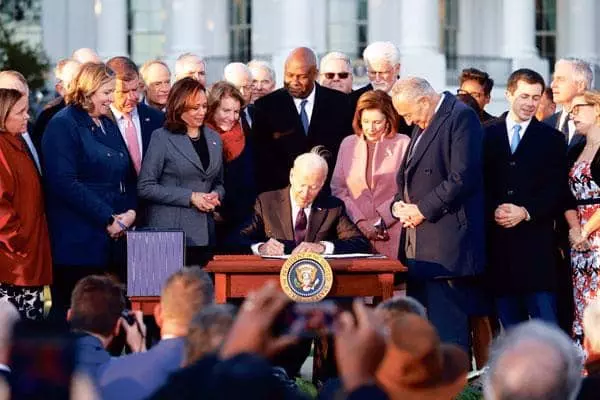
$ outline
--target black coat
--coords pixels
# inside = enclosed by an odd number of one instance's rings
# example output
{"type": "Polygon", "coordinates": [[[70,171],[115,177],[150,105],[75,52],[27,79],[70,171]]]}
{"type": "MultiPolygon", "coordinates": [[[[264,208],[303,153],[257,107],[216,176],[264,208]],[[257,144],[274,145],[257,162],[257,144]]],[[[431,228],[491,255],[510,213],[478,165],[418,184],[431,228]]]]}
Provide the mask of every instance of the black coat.
{"type": "MultiPolygon", "coordinates": [[[[568,144],[567,149],[567,153],[570,157],[572,152],[579,148],[581,149],[580,145],[585,145],[586,139],[585,135],[576,132],[571,139],[568,144]]],[[[560,118],[562,111],[559,111],[542,121],[546,124],[554,128],[559,131],[561,127],[559,126],[560,118]]]]}
{"type": "MultiPolygon", "coordinates": [[[[371,90],[373,90],[373,86],[370,84],[367,85],[353,91],[348,95],[350,100],[352,115],[353,116],[356,110],[357,104],[359,99],[361,95],[371,90]]],[[[407,135],[407,136],[411,137],[415,125],[408,125],[405,121],[403,117],[398,115],[398,124],[396,132],[407,135]]]]}
{"type": "Polygon", "coordinates": [[[294,160],[298,155],[310,151],[314,146],[322,145],[332,154],[328,160],[329,168],[328,179],[325,188],[329,188],[329,184],[341,141],[352,132],[351,121],[351,113],[347,95],[338,91],[323,87],[315,83],[316,88],[315,102],[309,127],[308,134],[304,133],[299,114],[292,97],[286,89],[279,89],[259,99],[255,104],[254,119],[252,129],[255,140],[256,170],[256,180],[258,193],[285,188],[289,183],[289,174],[294,160]]]}
{"type": "MultiPolygon", "coordinates": [[[[484,247],[484,208],[481,154],[483,137],[481,124],[474,110],[460,101],[452,94],[445,92],[445,97],[410,158],[406,155],[397,176],[398,192],[394,200],[416,204],[426,219],[416,227],[416,246],[415,266],[408,272],[418,278],[443,278],[479,275],[483,272],[485,260],[484,247]]],[[[419,127],[410,141],[409,152],[421,131],[419,127]]],[[[400,245],[400,260],[406,259],[404,246],[400,245]]],[[[406,229],[401,235],[406,236],[406,229]]]]}
{"type": "Polygon", "coordinates": [[[44,108],[37,118],[33,127],[30,131],[31,138],[35,146],[39,153],[41,153],[41,148],[42,138],[45,130],[51,118],[61,110],[66,107],[65,102],[63,98],[56,98],[49,102],[44,108]]]}
{"type": "Polygon", "coordinates": [[[497,295],[511,295],[553,290],[556,286],[556,237],[554,233],[554,218],[560,213],[563,206],[563,197],[567,184],[566,146],[563,135],[558,131],[540,122],[533,118],[526,130],[515,153],[511,155],[505,116],[485,127],[484,156],[484,177],[486,192],[486,211],[489,270],[492,284],[497,295]],[[494,222],[494,212],[498,206],[504,203],[509,203],[524,207],[529,213],[532,220],[523,222],[512,228],[503,228],[494,222]]]}

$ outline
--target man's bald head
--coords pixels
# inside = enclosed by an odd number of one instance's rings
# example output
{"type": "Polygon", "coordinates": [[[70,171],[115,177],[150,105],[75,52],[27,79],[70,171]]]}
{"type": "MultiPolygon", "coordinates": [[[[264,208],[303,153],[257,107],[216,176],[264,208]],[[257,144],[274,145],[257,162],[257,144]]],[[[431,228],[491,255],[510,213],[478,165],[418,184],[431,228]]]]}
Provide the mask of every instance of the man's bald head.
{"type": "Polygon", "coordinates": [[[6,70],[4,71],[0,71],[0,89],[14,89],[27,96],[29,96],[29,90],[27,82],[23,75],[20,72],[12,70],[6,70]]]}
{"type": "Polygon", "coordinates": [[[95,51],[89,48],[81,48],[74,51],[71,58],[77,61],[82,64],[89,62],[96,63],[103,62],[95,51]]]}
{"type": "Polygon", "coordinates": [[[313,89],[318,72],[317,65],[317,59],[315,54],[310,48],[300,47],[291,51],[285,62],[284,81],[284,86],[293,97],[303,99],[309,96],[313,89]]]}
{"type": "Polygon", "coordinates": [[[245,105],[250,104],[252,93],[252,74],[249,68],[245,64],[238,62],[233,62],[225,66],[224,71],[224,80],[235,86],[241,93],[244,99],[245,105]]]}

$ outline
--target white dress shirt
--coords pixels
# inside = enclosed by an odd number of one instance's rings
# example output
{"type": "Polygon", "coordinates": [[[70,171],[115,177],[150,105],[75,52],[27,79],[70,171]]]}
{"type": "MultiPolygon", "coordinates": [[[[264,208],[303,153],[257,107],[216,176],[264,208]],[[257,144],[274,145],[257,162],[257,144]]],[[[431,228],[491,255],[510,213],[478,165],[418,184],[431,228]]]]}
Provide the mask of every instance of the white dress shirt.
{"type": "Polygon", "coordinates": [[[313,87],[313,89],[309,95],[304,99],[297,98],[293,98],[298,114],[300,114],[301,110],[301,104],[303,100],[307,100],[307,103],[305,105],[305,111],[307,115],[308,121],[310,126],[313,110],[315,102],[316,84],[313,87]]]}
{"type": "Polygon", "coordinates": [[[512,142],[514,131],[514,126],[518,124],[521,125],[521,129],[519,133],[520,138],[522,142],[522,140],[527,128],[531,122],[531,119],[524,122],[517,122],[511,117],[511,113],[509,113],[506,118],[506,123],[509,146],[512,146],[512,142]]]}
{"type": "MultiPolygon", "coordinates": [[[[111,104],[110,107],[115,117],[118,127],[125,142],[128,146],[126,135],[126,129],[128,121],[124,117],[123,113],[118,110],[111,104]]],[[[140,153],[140,156],[143,157],[143,147],[141,130],[141,126],[138,112],[136,106],[131,113],[131,117],[136,129],[136,131],[140,153]]]]}
{"type": "Polygon", "coordinates": [[[569,114],[569,113],[564,110],[563,109],[560,115],[559,122],[557,129],[560,131],[562,126],[563,126],[565,119],[567,119],[568,118],[567,122],[569,135],[568,140],[569,144],[576,132],[576,128],[573,120],[569,118],[569,114]]]}
{"type": "Polygon", "coordinates": [[[39,156],[30,136],[28,132],[23,132],[22,136],[28,147],[32,156],[33,156],[36,167],[40,174],[41,176],[42,172],[41,165],[40,161],[39,156]]]}
{"type": "MultiPolygon", "coordinates": [[[[291,188],[289,193],[290,197],[291,210],[292,222],[292,228],[294,228],[296,224],[297,216],[299,212],[300,208],[296,203],[291,193],[291,188]]],[[[322,253],[325,255],[333,254],[335,249],[333,243],[328,241],[320,241],[319,243],[325,247],[325,251],[322,253]]],[[[306,231],[308,232],[310,220],[310,216],[312,209],[312,203],[303,208],[307,219],[307,226],[306,231]]],[[[258,249],[265,242],[259,242],[251,246],[251,249],[254,255],[260,255],[258,249]]]]}

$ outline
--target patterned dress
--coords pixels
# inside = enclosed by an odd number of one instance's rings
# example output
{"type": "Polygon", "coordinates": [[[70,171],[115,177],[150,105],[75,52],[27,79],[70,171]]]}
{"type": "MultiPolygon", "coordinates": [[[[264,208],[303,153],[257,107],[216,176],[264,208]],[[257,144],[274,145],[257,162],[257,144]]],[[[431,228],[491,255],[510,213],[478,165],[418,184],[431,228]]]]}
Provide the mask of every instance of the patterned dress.
{"type": "MultiPolygon", "coordinates": [[[[600,230],[592,233],[589,238],[591,250],[583,252],[571,248],[571,262],[573,273],[573,280],[575,307],[575,315],[573,329],[573,337],[581,344],[583,340],[583,331],[582,322],[584,310],[588,303],[597,297],[599,292],[600,254],[600,230]]],[[[600,200],[600,188],[593,179],[591,173],[589,161],[578,161],[572,168],[569,175],[570,188],[577,201],[595,199],[600,200]]],[[[600,207],[600,204],[577,205],[577,212],[582,227],[600,207]]]]}

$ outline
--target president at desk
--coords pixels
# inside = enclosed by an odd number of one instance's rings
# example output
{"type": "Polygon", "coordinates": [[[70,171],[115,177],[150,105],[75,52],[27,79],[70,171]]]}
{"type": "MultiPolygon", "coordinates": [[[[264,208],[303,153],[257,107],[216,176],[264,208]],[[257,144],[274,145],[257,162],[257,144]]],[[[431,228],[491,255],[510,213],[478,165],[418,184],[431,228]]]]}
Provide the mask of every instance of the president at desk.
{"type": "Polygon", "coordinates": [[[242,226],[231,240],[237,251],[271,256],[307,252],[326,254],[368,253],[372,250],[369,242],[346,214],[343,202],[336,197],[324,195],[318,196],[326,180],[328,169],[326,160],[314,151],[297,156],[290,172],[290,186],[283,189],[263,193],[257,198],[253,217],[242,226]]]}

